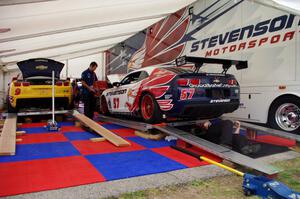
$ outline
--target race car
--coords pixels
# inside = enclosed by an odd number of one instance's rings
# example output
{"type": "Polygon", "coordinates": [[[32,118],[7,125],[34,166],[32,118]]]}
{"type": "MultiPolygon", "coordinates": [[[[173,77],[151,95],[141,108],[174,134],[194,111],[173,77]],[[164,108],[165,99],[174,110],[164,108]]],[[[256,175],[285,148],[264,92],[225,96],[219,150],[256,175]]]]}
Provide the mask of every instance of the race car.
{"type": "Polygon", "coordinates": [[[21,109],[34,107],[39,108],[51,108],[52,100],[52,71],[56,72],[55,73],[55,104],[56,108],[62,108],[66,109],[71,107],[73,103],[72,98],[72,87],[69,80],[61,80],[60,77],[61,70],[63,69],[64,64],[50,59],[40,58],[35,59],[30,59],[23,61],[17,63],[17,64],[22,74],[23,75],[13,78],[9,85],[7,98],[8,112],[16,112],[21,109]]]}
{"type": "Polygon", "coordinates": [[[240,99],[240,90],[239,85],[234,76],[230,74],[226,74],[227,70],[233,65],[238,69],[247,68],[247,61],[241,61],[195,57],[188,57],[184,56],[177,59],[176,66],[169,66],[165,67],[159,66],[154,66],[144,67],[129,73],[119,82],[113,82],[114,87],[104,91],[100,99],[100,107],[101,113],[105,115],[110,114],[123,114],[139,116],[147,123],[158,123],[166,119],[176,119],[180,118],[185,119],[207,119],[221,116],[222,114],[232,112],[239,107],[240,99]],[[217,73],[213,73],[199,72],[204,63],[213,64],[222,64],[223,72],[217,73]],[[193,69],[178,66],[186,65],[190,63],[194,64],[193,69]]]}

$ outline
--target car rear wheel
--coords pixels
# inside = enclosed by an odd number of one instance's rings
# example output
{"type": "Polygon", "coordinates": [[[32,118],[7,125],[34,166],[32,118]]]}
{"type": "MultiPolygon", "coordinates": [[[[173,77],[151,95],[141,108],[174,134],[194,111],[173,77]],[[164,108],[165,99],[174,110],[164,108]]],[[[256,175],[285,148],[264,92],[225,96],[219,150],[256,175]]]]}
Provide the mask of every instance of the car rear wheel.
{"type": "Polygon", "coordinates": [[[268,122],[271,127],[277,129],[286,131],[290,133],[299,134],[300,134],[300,102],[299,98],[293,97],[282,97],[275,101],[272,105],[269,112],[269,120],[268,122]]]}
{"type": "Polygon", "coordinates": [[[8,98],[8,96],[6,100],[7,104],[7,112],[10,113],[17,113],[17,109],[12,107],[8,98]]]}
{"type": "Polygon", "coordinates": [[[160,123],[162,120],[162,114],[158,104],[157,103],[153,96],[149,94],[146,94],[142,96],[140,104],[140,110],[141,116],[145,122],[150,123],[160,123]]]}
{"type": "Polygon", "coordinates": [[[101,97],[100,101],[99,105],[100,103],[100,105],[99,109],[101,114],[105,115],[109,115],[109,112],[107,103],[105,97],[101,97]]]}

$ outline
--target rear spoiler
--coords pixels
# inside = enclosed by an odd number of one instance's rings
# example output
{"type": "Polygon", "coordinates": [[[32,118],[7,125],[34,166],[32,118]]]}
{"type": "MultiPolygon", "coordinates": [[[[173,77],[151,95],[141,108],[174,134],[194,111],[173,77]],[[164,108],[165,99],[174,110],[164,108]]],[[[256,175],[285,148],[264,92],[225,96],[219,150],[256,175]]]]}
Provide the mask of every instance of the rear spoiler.
{"type": "Polygon", "coordinates": [[[248,68],[248,62],[246,61],[241,61],[225,59],[210,58],[198,57],[183,56],[176,59],[176,66],[180,66],[184,65],[188,63],[194,63],[196,68],[194,72],[198,72],[201,67],[202,67],[204,63],[215,64],[222,64],[223,70],[223,72],[221,72],[226,74],[227,70],[233,65],[235,65],[236,69],[239,70],[243,69],[248,68]]]}

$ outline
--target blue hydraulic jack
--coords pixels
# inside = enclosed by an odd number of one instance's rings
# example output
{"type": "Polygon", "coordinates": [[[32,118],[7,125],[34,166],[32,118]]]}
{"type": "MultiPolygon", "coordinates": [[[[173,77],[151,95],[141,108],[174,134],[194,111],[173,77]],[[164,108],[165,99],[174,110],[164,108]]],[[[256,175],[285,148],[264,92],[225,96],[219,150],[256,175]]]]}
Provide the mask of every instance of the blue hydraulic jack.
{"type": "Polygon", "coordinates": [[[215,161],[203,156],[199,156],[199,155],[185,149],[175,146],[170,146],[173,148],[182,152],[193,156],[202,160],[210,163],[220,167],[236,174],[242,177],[243,177],[243,190],[245,195],[247,196],[256,195],[261,197],[264,199],[300,199],[300,193],[295,191],[294,191],[282,183],[279,182],[269,178],[262,176],[256,176],[251,174],[245,173],[242,172],[215,161]]]}
{"type": "Polygon", "coordinates": [[[245,173],[243,177],[244,177],[243,182],[243,187],[244,193],[246,196],[257,195],[267,199],[271,198],[274,199],[300,199],[300,193],[292,190],[288,187],[282,183],[268,178],[263,176],[257,176],[245,173]]]}

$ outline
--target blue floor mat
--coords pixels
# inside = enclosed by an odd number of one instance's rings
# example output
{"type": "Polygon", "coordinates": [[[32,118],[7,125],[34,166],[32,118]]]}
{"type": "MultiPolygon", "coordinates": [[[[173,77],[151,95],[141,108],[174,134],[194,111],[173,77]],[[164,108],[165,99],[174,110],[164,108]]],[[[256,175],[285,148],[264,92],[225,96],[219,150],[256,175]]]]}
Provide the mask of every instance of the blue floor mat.
{"type": "Polygon", "coordinates": [[[109,130],[114,129],[126,128],[128,127],[120,126],[122,125],[112,124],[103,124],[102,126],[107,129],[109,130]]]}
{"type": "Polygon", "coordinates": [[[26,131],[27,134],[42,133],[48,133],[48,130],[44,127],[31,127],[29,128],[17,128],[17,131],[26,131]]]}
{"type": "Polygon", "coordinates": [[[57,123],[61,126],[74,126],[75,124],[75,122],[59,122],[57,123]]]}
{"type": "Polygon", "coordinates": [[[87,132],[65,132],[67,133],[63,133],[66,138],[70,141],[81,140],[89,140],[91,138],[97,138],[101,136],[98,135],[93,133],[87,132]]]}
{"type": "Polygon", "coordinates": [[[101,174],[102,173],[107,180],[113,180],[138,176],[157,173],[166,172],[168,171],[182,169],[187,167],[166,157],[163,156],[149,150],[143,150],[141,151],[125,152],[121,153],[107,154],[103,154],[91,155],[85,156],[98,170],[101,174]]]}
{"type": "MultiPolygon", "coordinates": [[[[18,161],[31,160],[49,158],[60,157],[73,156],[80,155],[80,154],[77,150],[71,143],[67,142],[54,142],[54,143],[32,144],[16,145],[16,155],[12,156],[1,156],[0,158],[0,162],[11,162],[18,161]]],[[[47,166],[48,165],[45,165],[45,170],[47,166]]]]}
{"type": "Polygon", "coordinates": [[[146,139],[139,137],[129,137],[126,139],[133,141],[138,144],[143,146],[147,148],[157,148],[161,147],[172,146],[176,145],[176,140],[173,140],[169,142],[165,140],[152,140],[146,139]]]}

